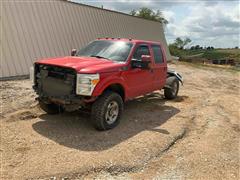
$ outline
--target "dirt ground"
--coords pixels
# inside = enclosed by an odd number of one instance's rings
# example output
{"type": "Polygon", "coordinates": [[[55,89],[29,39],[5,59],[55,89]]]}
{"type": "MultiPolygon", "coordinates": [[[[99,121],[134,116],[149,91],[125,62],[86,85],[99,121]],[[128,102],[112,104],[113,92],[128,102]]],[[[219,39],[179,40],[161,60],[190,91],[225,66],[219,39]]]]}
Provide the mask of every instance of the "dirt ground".
{"type": "Polygon", "coordinates": [[[1,132],[1,144],[0,148],[1,158],[1,179],[8,179],[140,179],[240,179],[239,146],[240,135],[239,116],[240,98],[239,94],[240,84],[240,73],[216,68],[202,67],[196,67],[184,64],[173,64],[169,66],[180,72],[184,78],[184,86],[180,87],[179,97],[173,101],[166,101],[163,97],[163,91],[153,93],[126,103],[123,117],[119,126],[112,130],[103,132],[95,131],[89,121],[89,115],[83,112],[67,113],[59,115],[47,115],[39,109],[34,99],[35,95],[31,88],[30,80],[6,81],[1,83],[1,132]]]}

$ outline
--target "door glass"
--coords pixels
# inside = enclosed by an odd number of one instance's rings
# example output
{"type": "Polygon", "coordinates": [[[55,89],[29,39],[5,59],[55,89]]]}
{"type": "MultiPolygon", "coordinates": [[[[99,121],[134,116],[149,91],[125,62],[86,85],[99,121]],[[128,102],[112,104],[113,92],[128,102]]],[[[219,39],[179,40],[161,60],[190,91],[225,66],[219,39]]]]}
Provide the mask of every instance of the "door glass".
{"type": "Polygon", "coordinates": [[[154,55],[154,60],[156,64],[164,63],[163,62],[163,54],[160,46],[158,45],[152,45],[152,47],[154,55]]]}
{"type": "Polygon", "coordinates": [[[133,55],[133,59],[141,60],[141,56],[144,55],[150,55],[149,47],[145,45],[142,45],[138,47],[135,51],[133,55]]]}

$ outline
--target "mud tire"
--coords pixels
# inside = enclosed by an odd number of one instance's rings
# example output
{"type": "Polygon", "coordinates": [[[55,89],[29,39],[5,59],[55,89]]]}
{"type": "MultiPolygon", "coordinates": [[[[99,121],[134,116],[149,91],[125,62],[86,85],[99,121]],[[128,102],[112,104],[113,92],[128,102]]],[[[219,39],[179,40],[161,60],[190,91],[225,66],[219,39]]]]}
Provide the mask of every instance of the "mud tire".
{"type": "Polygon", "coordinates": [[[119,124],[120,120],[123,110],[123,102],[122,97],[118,94],[109,90],[102,95],[93,103],[92,108],[91,115],[91,119],[93,124],[96,129],[102,131],[111,129],[115,127],[119,124]],[[110,124],[107,120],[106,118],[106,114],[108,110],[109,104],[112,102],[116,102],[115,105],[117,104],[118,106],[118,113],[116,117],[116,120],[110,124]]]}
{"type": "Polygon", "coordinates": [[[179,80],[174,76],[170,76],[172,77],[168,77],[166,83],[167,86],[164,90],[164,94],[165,98],[171,100],[171,99],[175,99],[177,97],[179,89],[179,80]]]}

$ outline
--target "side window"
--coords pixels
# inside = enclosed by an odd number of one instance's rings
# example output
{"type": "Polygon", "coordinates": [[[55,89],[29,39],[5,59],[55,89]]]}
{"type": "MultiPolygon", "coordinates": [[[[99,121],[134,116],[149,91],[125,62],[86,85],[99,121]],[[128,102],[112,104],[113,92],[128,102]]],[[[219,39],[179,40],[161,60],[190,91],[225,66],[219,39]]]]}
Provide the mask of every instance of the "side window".
{"type": "Polygon", "coordinates": [[[144,55],[150,55],[149,47],[145,45],[140,45],[135,51],[133,55],[133,59],[141,60],[141,56],[144,55]]]}
{"type": "Polygon", "coordinates": [[[160,46],[158,45],[153,45],[151,46],[153,50],[155,63],[158,64],[163,63],[163,54],[160,46]]]}

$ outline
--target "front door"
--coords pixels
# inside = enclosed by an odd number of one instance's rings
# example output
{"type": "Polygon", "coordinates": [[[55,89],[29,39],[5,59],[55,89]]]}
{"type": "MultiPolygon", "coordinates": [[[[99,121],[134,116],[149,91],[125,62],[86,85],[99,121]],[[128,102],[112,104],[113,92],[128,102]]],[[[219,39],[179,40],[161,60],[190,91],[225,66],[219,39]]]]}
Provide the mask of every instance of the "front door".
{"type": "MultiPolygon", "coordinates": [[[[126,73],[125,75],[129,93],[128,95],[130,98],[145,94],[151,92],[153,89],[153,80],[154,76],[152,71],[151,69],[147,69],[135,68],[130,67],[130,68],[126,73]]],[[[138,45],[135,49],[132,58],[133,59],[141,60],[141,56],[144,55],[149,55],[150,57],[150,52],[149,45],[138,45]]]]}

